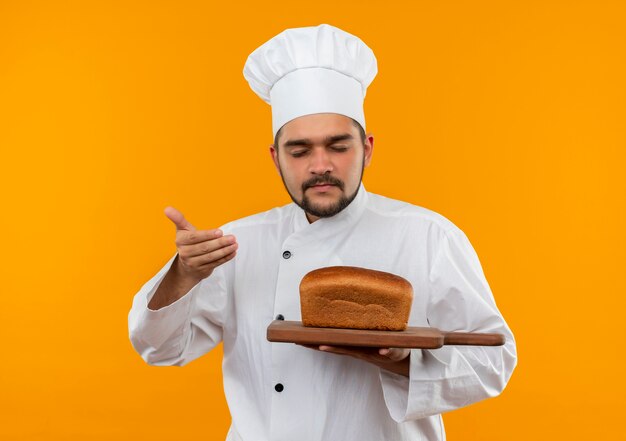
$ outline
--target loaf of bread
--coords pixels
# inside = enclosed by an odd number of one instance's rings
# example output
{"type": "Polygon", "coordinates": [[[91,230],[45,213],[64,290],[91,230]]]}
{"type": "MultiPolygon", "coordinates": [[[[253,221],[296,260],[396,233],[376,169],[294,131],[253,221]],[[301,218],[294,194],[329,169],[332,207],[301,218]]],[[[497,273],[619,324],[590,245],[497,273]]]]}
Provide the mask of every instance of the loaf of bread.
{"type": "Polygon", "coordinates": [[[305,275],[300,284],[301,315],[303,326],[401,331],[406,329],[413,297],[413,290],[411,285],[406,279],[390,273],[362,268],[346,266],[334,266],[314,270],[305,275]]]}

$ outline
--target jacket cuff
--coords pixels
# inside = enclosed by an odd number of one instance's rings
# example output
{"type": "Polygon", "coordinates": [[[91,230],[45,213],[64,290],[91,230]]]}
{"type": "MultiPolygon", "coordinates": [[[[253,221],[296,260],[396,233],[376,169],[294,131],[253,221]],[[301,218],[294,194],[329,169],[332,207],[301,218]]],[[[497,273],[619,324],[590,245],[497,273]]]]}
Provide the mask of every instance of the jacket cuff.
{"type": "Polygon", "coordinates": [[[156,310],[149,309],[147,306],[153,294],[158,288],[159,282],[144,300],[142,307],[143,312],[139,322],[143,324],[144,331],[142,336],[144,341],[150,346],[154,348],[160,348],[166,340],[175,339],[178,343],[178,350],[181,352],[185,342],[182,338],[185,329],[189,326],[189,322],[191,317],[191,306],[194,300],[195,292],[199,290],[200,283],[196,284],[191,290],[171,304],[156,310]]]}
{"type": "Polygon", "coordinates": [[[129,325],[131,341],[142,357],[148,361],[148,353],[158,349],[168,340],[176,341],[168,352],[175,354],[181,352],[185,344],[183,337],[184,331],[189,324],[192,306],[195,292],[199,289],[200,283],[196,284],[189,292],[171,304],[157,310],[148,309],[148,304],[160,285],[177,255],[174,255],[164,267],[150,280],[142,287],[139,293],[135,296],[129,317],[129,325]]]}
{"type": "Polygon", "coordinates": [[[409,378],[381,369],[380,377],[384,398],[391,417],[395,422],[403,422],[435,415],[464,406],[473,402],[472,397],[482,388],[471,367],[453,347],[449,346],[434,350],[411,349],[411,356],[409,378]]]}

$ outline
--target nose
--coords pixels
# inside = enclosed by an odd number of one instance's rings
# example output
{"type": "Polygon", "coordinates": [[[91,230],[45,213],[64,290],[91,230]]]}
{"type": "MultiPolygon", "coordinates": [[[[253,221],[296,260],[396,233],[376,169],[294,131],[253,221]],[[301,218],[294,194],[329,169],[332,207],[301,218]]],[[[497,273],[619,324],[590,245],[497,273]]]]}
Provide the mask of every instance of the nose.
{"type": "Polygon", "coordinates": [[[309,171],[313,174],[317,174],[321,175],[333,172],[333,165],[330,157],[327,152],[325,148],[314,148],[310,156],[309,171]]]}

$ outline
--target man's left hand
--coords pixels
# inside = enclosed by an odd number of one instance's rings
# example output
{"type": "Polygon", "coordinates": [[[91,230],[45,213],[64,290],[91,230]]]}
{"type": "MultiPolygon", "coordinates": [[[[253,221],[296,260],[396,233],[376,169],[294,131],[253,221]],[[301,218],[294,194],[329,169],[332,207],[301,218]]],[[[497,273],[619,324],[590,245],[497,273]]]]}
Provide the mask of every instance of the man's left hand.
{"type": "Polygon", "coordinates": [[[366,361],[386,370],[409,377],[410,353],[410,349],[406,348],[376,348],[348,346],[310,345],[301,345],[306,347],[324,352],[334,353],[335,354],[346,355],[366,361]]]}

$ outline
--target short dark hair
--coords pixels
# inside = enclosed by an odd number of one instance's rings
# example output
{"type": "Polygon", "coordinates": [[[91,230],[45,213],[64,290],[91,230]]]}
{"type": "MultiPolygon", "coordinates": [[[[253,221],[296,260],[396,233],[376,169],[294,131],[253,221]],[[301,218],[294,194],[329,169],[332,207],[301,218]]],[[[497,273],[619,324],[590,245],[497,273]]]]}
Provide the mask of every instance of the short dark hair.
{"type": "MultiPolygon", "coordinates": [[[[364,144],[365,144],[366,139],[366,135],[364,130],[360,123],[355,120],[352,118],[350,118],[354,126],[355,126],[359,129],[360,137],[363,145],[364,144]]],[[[277,132],[274,139],[274,147],[277,151],[278,149],[279,143],[279,138],[282,132],[282,126],[277,132]]]]}

